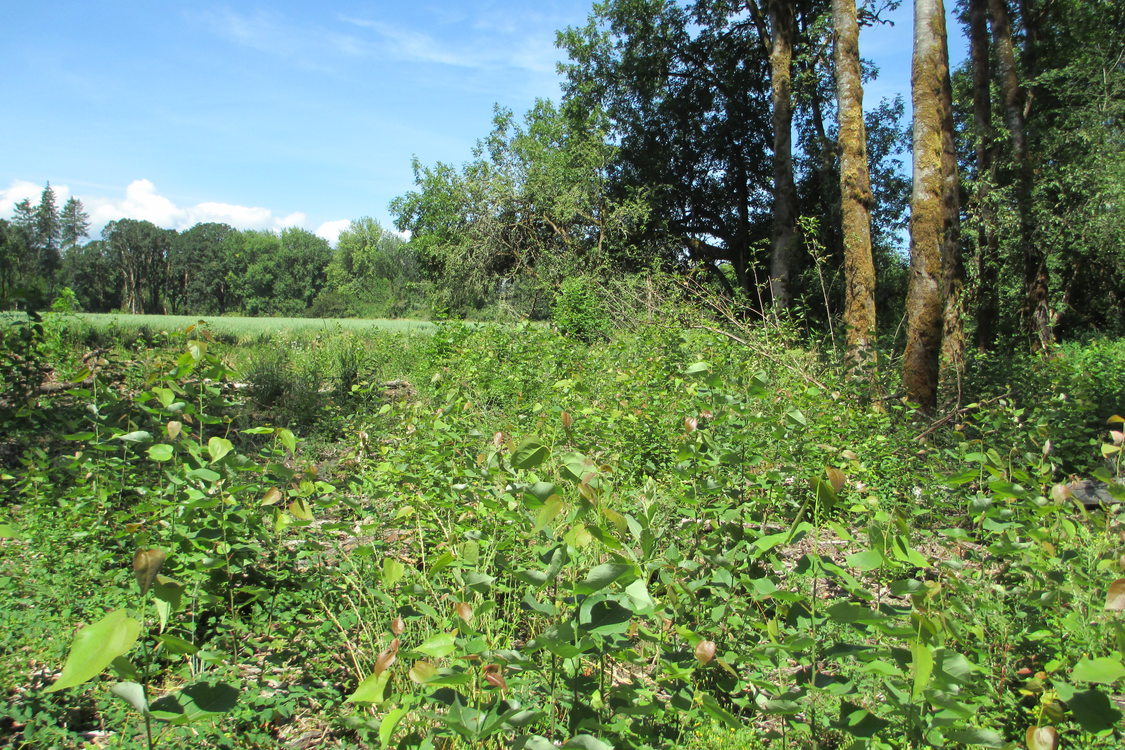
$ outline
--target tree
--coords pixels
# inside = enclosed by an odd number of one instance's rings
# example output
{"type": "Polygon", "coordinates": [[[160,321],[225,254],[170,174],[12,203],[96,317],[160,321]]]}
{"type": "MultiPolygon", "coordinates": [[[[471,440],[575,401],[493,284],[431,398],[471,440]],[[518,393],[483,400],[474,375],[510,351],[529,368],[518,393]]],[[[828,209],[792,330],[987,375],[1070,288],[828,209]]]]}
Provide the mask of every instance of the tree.
{"type": "Polygon", "coordinates": [[[1006,0],[989,0],[989,16],[996,55],[1004,117],[1011,142],[1011,154],[1016,174],[1015,181],[1016,203],[1019,219],[1020,242],[1024,259],[1024,276],[1026,292],[1023,314],[1025,328],[1038,348],[1046,348],[1053,340],[1049,302],[1049,285],[1046,256],[1035,237],[1032,200],[1033,184],[1032,166],[1029,158],[1026,127],[1027,93],[1021,84],[1007,4],[1006,0]]]}
{"type": "Polygon", "coordinates": [[[944,332],[946,349],[956,345],[957,334],[949,309],[959,309],[956,266],[959,259],[959,211],[956,178],[956,156],[953,143],[951,90],[943,4],[942,0],[915,0],[912,88],[914,115],[913,178],[910,226],[911,267],[907,299],[907,341],[903,361],[903,382],[907,396],[926,411],[936,407],[940,358],[944,332]]]}
{"type": "Polygon", "coordinates": [[[169,298],[173,310],[193,314],[224,314],[238,306],[233,299],[232,280],[240,272],[231,241],[237,232],[231,226],[221,223],[199,223],[176,236],[170,248],[169,261],[169,298]]]}
{"type": "Polygon", "coordinates": [[[525,314],[549,298],[562,279],[577,272],[604,269],[612,262],[627,263],[634,257],[625,249],[649,215],[644,189],[623,190],[618,196],[609,193],[609,170],[617,149],[608,143],[601,113],[572,107],[563,110],[541,99],[519,124],[510,111],[497,109],[492,132],[474,148],[474,159],[459,169],[442,163],[427,168],[415,161],[415,189],[391,202],[397,228],[412,233],[411,244],[423,257],[447,299],[438,301],[455,309],[478,308],[502,293],[525,314]],[[527,292],[520,300],[513,297],[516,291],[527,292]]]}
{"type": "Polygon", "coordinates": [[[61,250],[65,253],[70,251],[77,247],[80,241],[87,236],[90,228],[89,216],[85,211],[82,203],[78,198],[71,196],[64,205],[59,217],[60,228],[61,250]]]}
{"type": "Polygon", "coordinates": [[[976,343],[979,349],[990,349],[996,336],[999,313],[999,247],[996,217],[992,202],[992,186],[996,179],[994,152],[994,131],[992,120],[990,59],[987,21],[989,0],[969,0],[964,19],[970,44],[970,59],[972,79],[972,112],[975,174],[970,207],[976,216],[976,269],[977,283],[976,343]]]}
{"type": "Polygon", "coordinates": [[[59,266],[62,229],[58,212],[55,193],[48,182],[41,194],[40,202],[35,210],[35,220],[34,243],[38,256],[38,273],[51,284],[59,266]]]}
{"type": "Polygon", "coordinates": [[[403,238],[384,229],[371,216],[356,220],[339,235],[332,259],[327,268],[326,285],[314,305],[317,314],[327,316],[400,317],[420,301],[418,285],[422,280],[422,268],[416,253],[403,238]]]}
{"type": "Polygon", "coordinates": [[[838,100],[841,211],[844,257],[845,299],[844,320],[846,328],[848,356],[856,366],[867,366],[873,361],[876,323],[875,310],[875,271],[872,253],[870,205],[872,201],[866,144],[867,139],[863,116],[861,68],[858,41],[859,37],[855,0],[832,0],[836,39],[834,47],[838,100]]]}
{"type": "Polygon", "coordinates": [[[240,269],[232,285],[236,294],[241,298],[243,308],[248,315],[304,315],[324,287],[326,271],[332,252],[327,241],[303,229],[289,228],[278,234],[262,231],[244,231],[228,240],[240,269]]]}
{"type": "Polygon", "coordinates": [[[586,26],[561,31],[558,43],[567,50],[571,61],[563,66],[565,99],[589,111],[605,110],[611,125],[610,135],[620,146],[613,174],[615,191],[644,185],[651,190],[652,214],[661,220],[649,226],[651,238],[675,248],[668,259],[709,268],[719,280],[725,278],[717,266],[729,263],[738,287],[750,294],[769,279],[768,252],[762,255],[760,240],[770,243],[774,187],[770,69],[757,24],[745,19],[743,4],[720,0],[700,0],[686,7],[669,0],[613,0],[596,5],[586,26]]]}
{"type": "Polygon", "coordinates": [[[770,260],[770,297],[775,310],[788,308],[791,302],[790,280],[793,260],[797,253],[800,241],[796,229],[799,206],[793,171],[792,140],[793,105],[791,91],[792,56],[796,33],[796,3],[786,0],[768,0],[768,13],[770,21],[770,48],[769,52],[773,141],[773,175],[772,244],[770,260]]]}
{"type": "Polygon", "coordinates": [[[165,292],[168,253],[175,231],[160,228],[150,222],[130,219],[121,219],[108,223],[102,232],[103,240],[107,243],[111,257],[121,272],[121,305],[127,312],[137,314],[163,312],[162,299],[165,292]]]}
{"type": "Polygon", "coordinates": [[[108,242],[101,240],[95,240],[72,248],[63,256],[60,271],[60,283],[75,292],[80,309],[90,312],[109,312],[120,308],[123,283],[121,269],[108,242]]]}

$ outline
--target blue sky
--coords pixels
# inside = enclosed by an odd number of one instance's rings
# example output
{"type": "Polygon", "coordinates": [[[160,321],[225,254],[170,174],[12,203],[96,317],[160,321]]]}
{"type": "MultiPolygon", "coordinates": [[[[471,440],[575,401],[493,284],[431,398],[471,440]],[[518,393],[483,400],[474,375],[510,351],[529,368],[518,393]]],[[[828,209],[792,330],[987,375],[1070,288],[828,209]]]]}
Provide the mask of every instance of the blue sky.
{"type": "MultiPolygon", "coordinates": [[[[15,202],[27,196],[35,202],[48,179],[61,198],[77,194],[97,227],[116,217],[140,218],[180,230],[200,221],[223,221],[242,228],[302,226],[332,239],[350,220],[369,214],[389,228],[388,201],[412,187],[411,157],[459,164],[468,159],[473,143],[489,131],[494,102],[522,113],[538,97],[558,98],[556,29],[585,23],[591,0],[360,2],[183,3],[166,0],[51,0],[39,3],[5,3],[0,13],[0,68],[5,112],[0,118],[0,216],[8,217],[15,202]]],[[[883,75],[867,89],[867,101],[909,91],[910,2],[896,13],[897,26],[864,31],[860,53],[880,65],[883,75]]],[[[963,54],[961,41],[952,39],[955,59],[963,54]]]]}

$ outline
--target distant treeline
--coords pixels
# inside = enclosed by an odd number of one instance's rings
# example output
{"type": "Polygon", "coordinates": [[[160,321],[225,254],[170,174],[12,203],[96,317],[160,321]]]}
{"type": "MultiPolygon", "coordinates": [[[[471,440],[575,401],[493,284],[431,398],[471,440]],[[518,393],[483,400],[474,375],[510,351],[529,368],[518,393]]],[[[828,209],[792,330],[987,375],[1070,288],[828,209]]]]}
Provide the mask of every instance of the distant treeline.
{"type": "Polygon", "coordinates": [[[148,221],[122,219],[106,224],[99,239],[83,243],[90,224],[80,201],[72,197],[61,212],[55,210],[54,190],[47,185],[37,206],[23,200],[11,221],[0,219],[0,307],[42,307],[65,286],[74,291],[78,305],[84,311],[205,315],[228,314],[339,317],[386,317],[425,316],[429,314],[428,294],[422,268],[414,252],[400,236],[384,230],[370,217],[354,221],[340,236],[335,250],[325,239],[298,227],[277,232],[241,230],[219,223],[201,223],[181,232],[161,228],[148,221]]]}

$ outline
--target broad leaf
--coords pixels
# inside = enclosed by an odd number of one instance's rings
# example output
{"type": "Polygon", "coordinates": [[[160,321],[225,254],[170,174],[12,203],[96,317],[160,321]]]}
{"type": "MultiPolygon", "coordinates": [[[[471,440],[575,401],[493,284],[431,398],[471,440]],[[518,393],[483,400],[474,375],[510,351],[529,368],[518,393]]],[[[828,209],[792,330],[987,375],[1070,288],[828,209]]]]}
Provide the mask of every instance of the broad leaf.
{"type": "Polygon", "coordinates": [[[218,715],[229,711],[236,705],[239,694],[239,689],[225,683],[213,683],[200,682],[188,686],[175,693],[163,697],[151,703],[150,712],[154,718],[176,725],[182,725],[213,718],[218,715]]]}
{"type": "Polygon", "coordinates": [[[511,463],[514,468],[524,470],[535,468],[544,462],[550,455],[549,449],[534,439],[525,439],[517,448],[512,457],[511,463]]]}
{"type": "Polygon", "coordinates": [[[141,623],[129,617],[125,609],[119,609],[111,612],[97,622],[80,629],[73,639],[62,674],[45,692],[51,693],[81,684],[100,674],[115,658],[129,651],[139,637],[141,623]]]}
{"type": "Polygon", "coordinates": [[[1111,684],[1125,676],[1125,667],[1120,659],[1109,657],[1101,657],[1094,659],[1085,658],[1079,661],[1072,671],[1071,680],[1078,682],[1090,682],[1106,684],[1111,684]]]}

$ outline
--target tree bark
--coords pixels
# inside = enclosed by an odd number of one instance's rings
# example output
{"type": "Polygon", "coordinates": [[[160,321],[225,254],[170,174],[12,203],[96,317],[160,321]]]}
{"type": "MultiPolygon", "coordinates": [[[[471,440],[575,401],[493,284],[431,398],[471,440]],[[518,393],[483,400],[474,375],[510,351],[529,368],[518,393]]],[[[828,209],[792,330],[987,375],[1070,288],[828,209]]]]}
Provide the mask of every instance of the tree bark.
{"type": "Polygon", "coordinates": [[[991,205],[991,187],[994,181],[993,139],[988,31],[987,24],[987,0],[969,0],[967,22],[972,67],[976,176],[976,184],[972,200],[978,216],[976,270],[978,279],[976,345],[980,350],[989,350],[994,343],[999,316],[998,282],[999,278],[999,249],[995,213],[991,205]]]}
{"type": "Polygon", "coordinates": [[[772,106],[774,199],[773,204],[773,233],[770,266],[770,294],[774,311],[788,308],[791,302],[790,278],[798,241],[796,222],[798,211],[798,199],[793,176],[792,149],[792,112],[791,79],[792,50],[796,27],[794,3],[789,0],[769,0],[768,9],[771,31],[770,67],[771,71],[771,102],[772,106]]]}
{"type": "Polygon", "coordinates": [[[1026,107],[1027,92],[1020,84],[1007,0],[988,0],[993,40],[997,57],[999,80],[1005,123],[1008,129],[1015,172],[1015,193],[1019,221],[1021,250],[1024,261],[1025,298],[1022,313],[1024,328],[1036,349],[1045,349],[1054,340],[1049,309],[1049,279],[1046,266],[1046,256],[1035,239],[1032,199],[1033,179],[1027,146],[1026,107]]]}
{"type": "Polygon", "coordinates": [[[838,109],[838,141],[840,156],[841,221],[844,255],[845,297],[844,320],[846,329],[847,357],[854,368],[867,368],[873,363],[876,322],[875,299],[875,272],[871,246],[870,209],[873,198],[870,187],[862,100],[863,96],[855,0],[832,0],[835,31],[834,51],[836,70],[838,109]]]}
{"type": "Polygon", "coordinates": [[[952,122],[949,104],[949,76],[943,1],[939,0],[914,0],[914,49],[912,67],[913,134],[913,183],[910,224],[910,244],[911,264],[906,304],[907,322],[907,340],[903,363],[903,383],[907,396],[924,410],[932,411],[936,406],[940,357],[947,307],[942,297],[950,283],[946,270],[950,248],[956,239],[956,193],[950,201],[947,148],[952,142],[952,134],[946,132],[952,122]]]}

